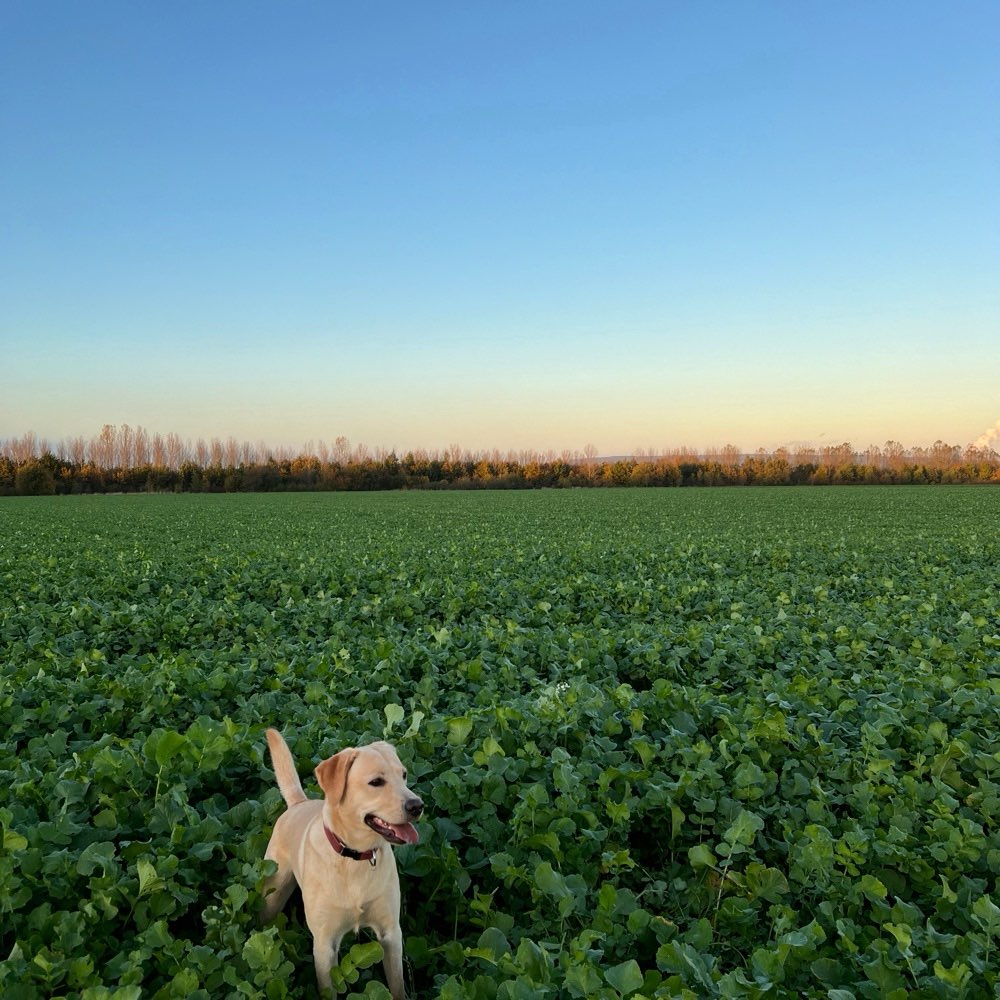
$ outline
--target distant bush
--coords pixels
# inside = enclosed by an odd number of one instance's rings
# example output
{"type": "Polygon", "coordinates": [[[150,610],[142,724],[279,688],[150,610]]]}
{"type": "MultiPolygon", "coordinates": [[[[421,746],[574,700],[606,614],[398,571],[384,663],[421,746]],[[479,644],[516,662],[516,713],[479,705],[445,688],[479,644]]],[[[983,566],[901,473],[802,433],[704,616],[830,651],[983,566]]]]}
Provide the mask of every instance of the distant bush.
{"type": "Polygon", "coordinates": [[[15,477],[15,493],[24,496],[51,495],[55,493],[55,477],[51,469],[40,461],[31,461],[18,468],[15,477]]]}

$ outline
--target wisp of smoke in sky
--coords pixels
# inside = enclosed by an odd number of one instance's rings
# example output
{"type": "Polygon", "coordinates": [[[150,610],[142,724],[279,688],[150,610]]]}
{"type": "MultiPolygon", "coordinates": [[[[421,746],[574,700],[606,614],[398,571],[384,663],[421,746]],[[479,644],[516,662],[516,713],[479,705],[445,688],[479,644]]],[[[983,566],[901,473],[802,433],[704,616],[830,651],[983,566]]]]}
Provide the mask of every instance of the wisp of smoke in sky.
{"type": "Polygon", "coordinates": [[[1000,419],[998,419],[992,427],[987,429],[975,442],[974,445],[977,449],[985,449],[1000,446],[1000,419]]]}

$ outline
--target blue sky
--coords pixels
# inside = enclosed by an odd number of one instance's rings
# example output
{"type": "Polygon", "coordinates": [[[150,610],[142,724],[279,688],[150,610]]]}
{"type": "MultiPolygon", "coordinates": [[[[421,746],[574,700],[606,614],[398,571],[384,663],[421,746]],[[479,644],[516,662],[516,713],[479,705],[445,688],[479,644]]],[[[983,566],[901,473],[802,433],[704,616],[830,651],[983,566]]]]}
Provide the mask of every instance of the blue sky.
{"type": "Polygon", "coordinates": [[[9,0],[0,9],[0,338],[3,362],[0,439],[31,431],[54,441],[122,422],[192,438],[230,437],[290,446],[341,435],[373,447],[574,450],[593,442],[601,453],[734,443],[746,449],[793,443],[971,443],[1000,418],[1000,5],[990,2],[476,3],[61,3],[9,0]]]}

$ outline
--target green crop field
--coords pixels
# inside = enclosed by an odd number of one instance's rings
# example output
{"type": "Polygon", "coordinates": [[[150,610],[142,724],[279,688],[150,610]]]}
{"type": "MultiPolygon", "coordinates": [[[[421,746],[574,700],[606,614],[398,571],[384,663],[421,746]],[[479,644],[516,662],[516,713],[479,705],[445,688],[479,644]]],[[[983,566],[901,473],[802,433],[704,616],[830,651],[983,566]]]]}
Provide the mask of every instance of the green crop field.
{"type": "MultiPolygon", "coordinates": [[[[282,728],[303,774],[340,747],[385,737],[394,741],[428,807],[419,844],[399,850],[409,990],[423,998],[662,997],[980,998],[1000,996],[1000,489],[903,488],[65,497],[0,500],[0,994],[5,998],[192,998],[312,996],[311,942],[298,906],[264,930],[255,923],[269,829],[283,807],[264,752],[263,727],[282,728]]],[[[348,938],[339,975],[347,995],[387,998],[374,940],[348,938]]]]}

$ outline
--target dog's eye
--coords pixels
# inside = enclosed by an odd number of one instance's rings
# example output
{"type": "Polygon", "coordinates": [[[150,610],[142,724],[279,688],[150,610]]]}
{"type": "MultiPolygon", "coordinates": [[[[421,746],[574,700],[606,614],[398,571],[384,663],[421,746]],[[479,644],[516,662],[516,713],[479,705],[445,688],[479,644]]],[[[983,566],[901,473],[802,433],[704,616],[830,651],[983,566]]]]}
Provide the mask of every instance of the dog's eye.
{"type": "Polygon", "coordinates": [[[402,774],[402,777],[404,781],[406,781],[408,776],[407,772],[404,770],[402,774]]]}
{"type": "Polygon", "coordinates": [[[382,787],[385,783],[385,779],[381,777],[377,777],[370,780],[369,785],[373,787],[382,787]]]}

